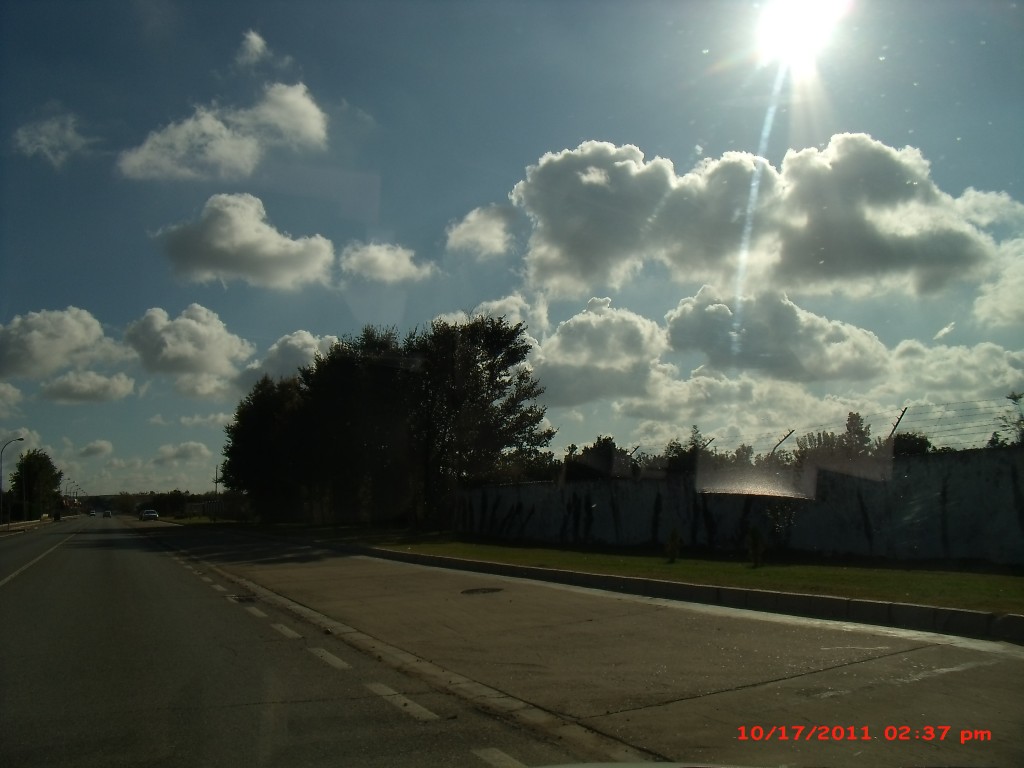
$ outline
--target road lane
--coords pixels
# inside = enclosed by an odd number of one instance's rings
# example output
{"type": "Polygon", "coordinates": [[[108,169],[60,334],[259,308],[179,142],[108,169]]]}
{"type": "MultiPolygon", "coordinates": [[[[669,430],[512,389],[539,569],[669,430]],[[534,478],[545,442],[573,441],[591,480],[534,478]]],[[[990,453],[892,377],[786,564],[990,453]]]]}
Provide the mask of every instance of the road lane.
{"type": "MultiPolygon", "coordinates": [[[[117,519],[88,518],[56,549],[0,588],[0,710],[3,714],[0,764],[15,766],[210,766],[346,765],[385,766],[486,765],[474,750],[505,753],[525,765],[576,761],[580,756],[550,745],[481,714],[461,700],[406,677],[265,605],[260,617],[245,609],[255,607],[230,582],[224,583],[194,563],[174,556],[156,540],[139,534],[117,519]],[[401,698],[434,715],[434,720],[417,719],[402,711],[401,698]],[[343,665],[309,652],[310,647],[321,649],[343,665]],[[204,575],[227,592],[213,590],[204,575]]],[[[21,566],[47,548],[44,544],[22,551],[21,566]]]]}

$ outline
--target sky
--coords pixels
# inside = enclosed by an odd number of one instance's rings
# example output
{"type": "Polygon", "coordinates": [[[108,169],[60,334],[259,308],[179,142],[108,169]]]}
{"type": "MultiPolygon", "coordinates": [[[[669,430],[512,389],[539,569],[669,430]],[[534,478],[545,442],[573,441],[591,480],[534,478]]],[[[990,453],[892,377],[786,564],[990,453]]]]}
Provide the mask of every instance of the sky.
{"type": "Polygon", "coordinates": [[[848,411],[858,411],[883,436],[907,406],[903,427],[921,429],[956,447],[984,444],[1011,391],[1024,391],[1024,9],[1018,1],[850,0],[824,20],[820,2],[763,27],[775,4],[733,1],[245,2],[7,0],[0,13],[0,440],[25,437],[4,452],[6,475],[22,450],[43,449],[82,493],[213,489],[227,422],[260,375],[287,376],[366,324],[409,330],[486,313],[526,323],[556,454],[604,435],[654,454],[696,424],[723,451],[745,443],[764,453],[788,431],[843,430],[848,411]]]}

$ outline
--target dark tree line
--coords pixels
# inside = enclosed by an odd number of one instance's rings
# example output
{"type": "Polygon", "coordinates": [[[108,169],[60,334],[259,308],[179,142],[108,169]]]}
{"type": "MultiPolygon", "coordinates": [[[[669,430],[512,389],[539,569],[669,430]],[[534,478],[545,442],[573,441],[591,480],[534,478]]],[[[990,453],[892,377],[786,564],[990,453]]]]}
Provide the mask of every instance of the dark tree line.
{"type": "Polygon", "coordinates": [[[543,425],[546,410],[535,402],[543,390],[525,364],[529,349],[523,324],[510,325],[504,318],[480,318],[459,325],[440,321],[400,338],[394,329],[365,328],[359,336],[344,339],[289,379],[262,378],[239,404],[227,432],[222,475],[226,488],[244,493],[255,512],[264,520],[359,521],[406,519],[413,522],[447,526],[455,509],[457,488],[469,483],[528,478],[546,471],[553,459],[543,450],[555,433],[543,425]]]}

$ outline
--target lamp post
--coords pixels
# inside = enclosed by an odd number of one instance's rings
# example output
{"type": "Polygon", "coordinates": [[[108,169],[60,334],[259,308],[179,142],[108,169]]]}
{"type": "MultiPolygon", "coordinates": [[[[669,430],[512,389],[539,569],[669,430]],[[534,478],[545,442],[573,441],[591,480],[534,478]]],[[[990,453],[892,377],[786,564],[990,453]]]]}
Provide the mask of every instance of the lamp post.
{"type": "MultiPolygon", "coordinates": [[[[23,441],[25,437],[18,437],[6,442],[0,449],[0,521],[3,517],[3,469],[2,458],[4,449],[13,442],[23,441]]],[[[7,527],[10,531],[10,518],[7,519],[7,527]]]]}

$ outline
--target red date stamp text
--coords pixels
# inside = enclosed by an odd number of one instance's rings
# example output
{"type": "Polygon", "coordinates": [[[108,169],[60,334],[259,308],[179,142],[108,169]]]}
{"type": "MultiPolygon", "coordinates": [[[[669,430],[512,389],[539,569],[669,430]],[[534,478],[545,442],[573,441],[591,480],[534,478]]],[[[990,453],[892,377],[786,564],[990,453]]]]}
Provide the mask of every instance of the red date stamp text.
{"type": "Polygon", "coordinates": [[[965,728],[955,729],[949,725],[887,725],[877,731],[866,725],[744,725],[738,726],[737,741],[868,741],[878,739],[895,742],[914,741],[950,742],[957,741],[961,744],[992,740],[991,730],[965,728]]]}

